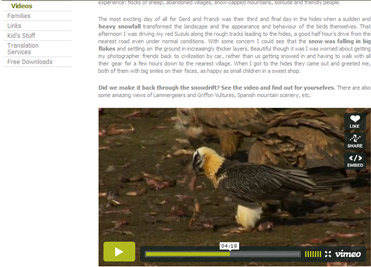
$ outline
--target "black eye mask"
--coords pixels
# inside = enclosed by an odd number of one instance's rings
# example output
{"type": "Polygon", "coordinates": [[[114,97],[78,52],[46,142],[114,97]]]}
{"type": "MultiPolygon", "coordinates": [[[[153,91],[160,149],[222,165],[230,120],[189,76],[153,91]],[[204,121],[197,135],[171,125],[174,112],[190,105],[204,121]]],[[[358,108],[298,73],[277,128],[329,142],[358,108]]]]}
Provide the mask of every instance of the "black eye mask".
{"type": "Polygon", "coordinates": [[[200,158],[200,156],[198,152],[197,151],[197,155],[196,153],[193,158],[192,165],[193,168],[196,172],[198,169],[198,168],[197,164],[200,158]]]}

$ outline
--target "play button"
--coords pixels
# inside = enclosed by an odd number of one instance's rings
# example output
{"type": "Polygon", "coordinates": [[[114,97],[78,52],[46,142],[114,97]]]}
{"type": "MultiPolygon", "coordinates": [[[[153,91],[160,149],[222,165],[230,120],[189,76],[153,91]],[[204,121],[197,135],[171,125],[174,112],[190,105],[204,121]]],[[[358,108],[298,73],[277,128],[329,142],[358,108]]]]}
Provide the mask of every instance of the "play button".
{"type": "Polygon", "coordinates": [[[135,260],[135,243],[133,242],[104,242],[103,247],[103,260],[106,262],[134,262],[135,260]]]}
{"type": "Polygon", "coordinates": [[[123,251],[117,248],[115,248],[115,257],[116,257],[121,254],[123,253],[123,251]]]}

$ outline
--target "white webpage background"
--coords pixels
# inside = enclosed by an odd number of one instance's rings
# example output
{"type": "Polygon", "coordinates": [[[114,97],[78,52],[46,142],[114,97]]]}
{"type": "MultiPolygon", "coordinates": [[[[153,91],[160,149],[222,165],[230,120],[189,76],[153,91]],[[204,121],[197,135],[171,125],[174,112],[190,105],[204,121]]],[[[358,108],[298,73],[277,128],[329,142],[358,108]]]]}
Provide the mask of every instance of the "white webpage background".
{"type": "MultiPolygon", "coordinates": [[[[69,8],[73,10],[73,29],[72,68],[61,69],[55,68],[4,68],[4,57],[1,72],[1,151],[0,196],[2,215],[0,231],[1,241],[1,266],[98,266],[98,260],[98,111],[98,107],[316,107],[370,107],[370,92],[342,92],[338,96],[332,92],[319,92],[320,96],[296,101],[269,99],[250,102],[245,99],[214,99],[210,101],[203,99],[179,99],[155,101],[151,99],[97,99],[97,89],[99,84],[153,84],[172,85],[185,83],[189,85],[227,83],[232,84],[305,84],[310,85],[327,84],[340,84],[354,86],[370,85],[371,76],[369,69],[353,72],[346,70],[336,72],[319,70],[311,71],[309,75],[283,75],[235,76],[232,81],[227,76],[160,75],[143,76],[97,75],[97,52],[98,16],[114,17],[127,14],[146,16],[161,15],[184,16],[216,16],[220,15],[243,16],[252,15],[279,16],[305,15],[326,16],[330,14],[345,16],[370,16],[371,2],[361,1],[342,2],[340,6],[319,7],[250,6],[246,8],[221,6],[212,8],[199,6],[195,7],[139,7],[127,6],[123,8],[98,6],[97,2],[80,1],[66,2],[31,2],[35,9],[69,8]]],[[[1,1],[1,11],[8,9],[11,2],[1,1]]],[[[2,39],[1,50],[3,55],[6,48],[2,39]]],[[[1,12],[3,26],[4,12],[1,12]]]]}

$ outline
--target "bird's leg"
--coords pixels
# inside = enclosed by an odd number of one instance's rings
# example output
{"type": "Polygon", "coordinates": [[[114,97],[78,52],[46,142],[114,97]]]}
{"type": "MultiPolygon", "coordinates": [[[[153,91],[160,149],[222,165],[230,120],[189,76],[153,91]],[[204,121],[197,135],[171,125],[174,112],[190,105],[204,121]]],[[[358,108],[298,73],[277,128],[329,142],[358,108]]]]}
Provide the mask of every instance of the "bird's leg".
{"type": "Polygon", "coordinates": [[[283,209],[285,206],[285,202],[284,201],[286,200],[282,199],[280,201],[279,199],[278,205],[277,212],[279,212],[279,213],[283,211],[283,209]]]}

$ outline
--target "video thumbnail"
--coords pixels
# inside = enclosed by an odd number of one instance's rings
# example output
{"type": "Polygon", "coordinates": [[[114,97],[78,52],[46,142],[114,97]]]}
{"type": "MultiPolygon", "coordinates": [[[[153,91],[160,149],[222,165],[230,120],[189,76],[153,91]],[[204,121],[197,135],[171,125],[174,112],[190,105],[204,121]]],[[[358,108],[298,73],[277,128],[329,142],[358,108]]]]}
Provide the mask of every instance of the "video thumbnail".
{"type": "Polygon", "coordinates": [[[128,109],[100,108],[99,113],[99,265],[166,266],[208,266],[212,265],[227,266],[287,265],[298,266],[366,266],[370,266],[370,108],[311,109],[205,108],[152,109],[148,108],[128,109]]]}

